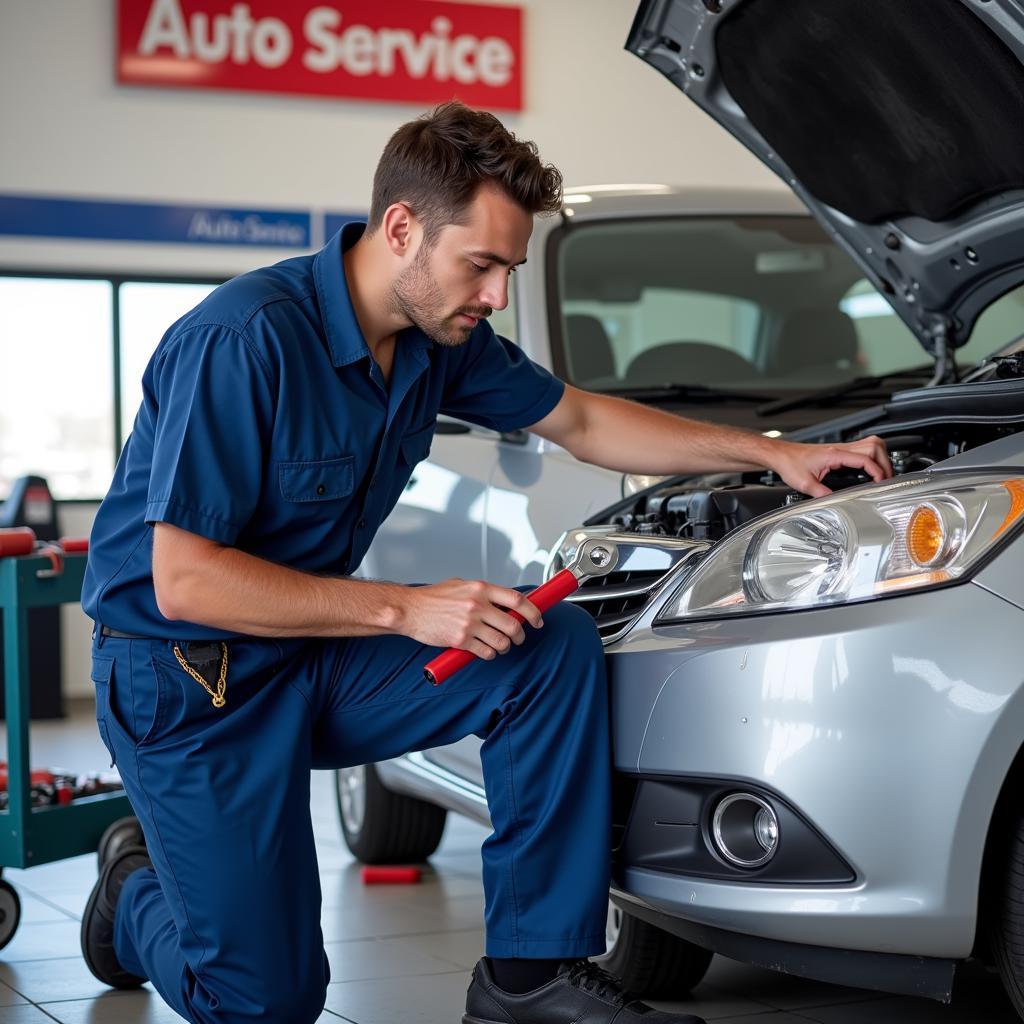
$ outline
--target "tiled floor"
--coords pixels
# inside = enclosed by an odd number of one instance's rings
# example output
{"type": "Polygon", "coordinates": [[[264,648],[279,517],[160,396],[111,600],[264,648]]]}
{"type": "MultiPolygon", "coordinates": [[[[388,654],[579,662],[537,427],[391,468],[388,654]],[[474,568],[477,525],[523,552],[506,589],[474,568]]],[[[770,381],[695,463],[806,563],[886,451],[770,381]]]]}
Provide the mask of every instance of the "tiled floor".
{"type": "MultiPolygon", "coordinates": [[[[483,946],[479,848],[485,830],[452,818],[432,870],[418,887],[362,887],[356,865],[341,842],[330,774],[316,773],[312,806],[324,894],[323,926],[333,977],[321,1023],[347,1021],[357,1024],[459,1024],[470,970],[483,946]]],[[[93,980],[78,954],[78,919],[95,876],[95,857],[89,856],[22,871],[4,872],[22,896],[23,920],[15,939],[0,954],[0,1024],[168,1024],[179,1019],[149,987],[134,993],[113,993],[93,980]]],[[[964,971],[953,1006],[807,982],[717,958],[690,1001],[670,1005],[723,1024],[1018,1024],[996,978],[978,969],[964,971]]],[[[66,722],[33,726],[33,762],[82,769],[103,766],[102,754],[88,708],[83,708],[66,722]]]]}

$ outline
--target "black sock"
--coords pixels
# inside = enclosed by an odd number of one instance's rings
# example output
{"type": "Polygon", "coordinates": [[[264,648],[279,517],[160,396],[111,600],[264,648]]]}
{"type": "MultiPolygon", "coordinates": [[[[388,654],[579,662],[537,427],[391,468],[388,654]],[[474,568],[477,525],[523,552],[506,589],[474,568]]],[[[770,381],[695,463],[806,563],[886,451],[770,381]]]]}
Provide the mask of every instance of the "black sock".
{"type": "Polygon", "coordinates": [[[521,994],[537,988],[554,979],[564,959],[524,959],[488,957],[495,983],[504,991],[514,994],[521,994]]]}

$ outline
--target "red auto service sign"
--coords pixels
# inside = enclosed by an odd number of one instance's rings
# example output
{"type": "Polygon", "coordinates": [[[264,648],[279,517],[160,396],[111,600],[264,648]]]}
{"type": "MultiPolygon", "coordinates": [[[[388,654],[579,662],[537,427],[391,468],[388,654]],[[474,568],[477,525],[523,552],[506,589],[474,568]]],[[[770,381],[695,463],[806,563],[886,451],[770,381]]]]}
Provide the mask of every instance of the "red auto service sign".
{"type": "Polygon", "coordinates": [[[426,104],[457,98],[475,107],[522,110],[522,8],[513,6],[427,0],[338,0],[328,3],[301,0],[118,0],[117,76],[120,83],[272,92],[426,104]]]}

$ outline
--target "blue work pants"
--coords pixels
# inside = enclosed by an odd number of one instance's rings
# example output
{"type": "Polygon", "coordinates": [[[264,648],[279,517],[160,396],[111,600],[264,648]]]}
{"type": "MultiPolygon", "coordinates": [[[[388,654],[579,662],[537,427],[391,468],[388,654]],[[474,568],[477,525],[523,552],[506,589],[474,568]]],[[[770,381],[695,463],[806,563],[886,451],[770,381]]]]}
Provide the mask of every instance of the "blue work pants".
{"type": "Polygon", "coordinates": [[[176,1012],[197,1024],[272,1021],[276,1024],[312,1024],[321,1013],[329,974],[320,925],[321,894],[310,813],[310,771],[368,764],[478,734],[493,832],[482,846],[487,954],[495,957],[576,958],[604,952],[610,849],[610,766],[608,700],[602,648],[592,619],[579,608],[563,604],[548,611],[541,631],[526,627],[526,642],[492,661],[477,661],[436,688],[424,678],[423,667],[439,650],[399,636],[310,641],[231,640],[225,708],[215,708],[208,693],[179,666],[170,642],[98,637],[93,644],[98,723],[143,828],[154,867],[130,875],[118,902],[114,947],[122,967],[149,980],[176,1012]]]}

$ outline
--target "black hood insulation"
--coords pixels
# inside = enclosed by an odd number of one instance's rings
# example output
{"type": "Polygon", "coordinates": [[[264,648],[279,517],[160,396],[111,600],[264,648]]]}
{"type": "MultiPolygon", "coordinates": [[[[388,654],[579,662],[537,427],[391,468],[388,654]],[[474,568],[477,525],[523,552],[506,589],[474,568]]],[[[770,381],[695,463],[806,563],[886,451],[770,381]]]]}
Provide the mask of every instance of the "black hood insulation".
{"type": "Polygon", "coordinates": [[[1006,190],[1024,188],[1024,70],[1009,49],[958,0],[747,0],[725,17],[714,40],[724,85],[760,133],[815,197],[850,217],[869,224],[909,215],[936,221],[948,219],[984,197],[1006,190]]]}

